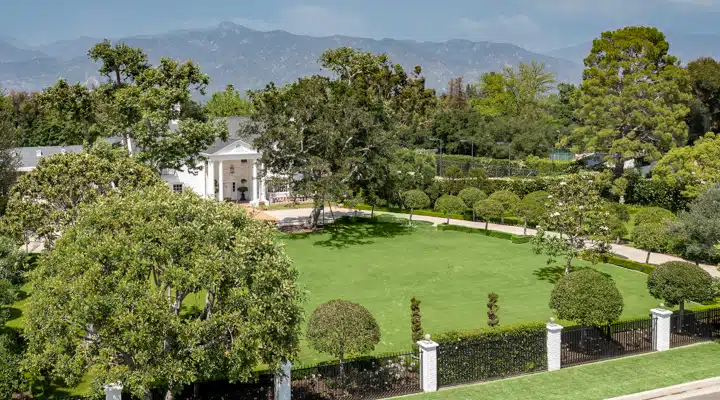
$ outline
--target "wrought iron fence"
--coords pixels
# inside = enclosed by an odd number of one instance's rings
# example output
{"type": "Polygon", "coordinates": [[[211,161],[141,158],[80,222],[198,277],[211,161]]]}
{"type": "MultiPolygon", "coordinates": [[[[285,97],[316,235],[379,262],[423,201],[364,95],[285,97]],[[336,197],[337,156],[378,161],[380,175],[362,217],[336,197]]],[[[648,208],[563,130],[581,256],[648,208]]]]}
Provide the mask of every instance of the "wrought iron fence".
{"type": "Polygon", "coordinates": [[[495,337],[482,340],[453,343],[443,343],[438,347],[437,376],[439,386],[448,386],[494,379],[547,370],[547,334],[544,330],[535,332],[501,337],[495,337]]]}
{"type": "Polygon", "coordinates": [[[420,362],[418,353],[403,353],[378,357],[368,357],[347,361],[343,364],[335,363],[302,368],[292,370],[291,376],[292,382],[292,396],[294,400],[334,399],[353,400],[376,399],[420,392],[420,362]]]}
{"type": "Polygon", "coordinates": [[[238,383],[234,384],[226,381],[206,382],[187,386],[176,398],[186,400],[274,400],[274,374],[263,374],[258,377],[257,382],[245,383],[238,383]]]}
{"type": "Polygon", "coordinates": [[[682,315],[678,314],[671,315],[670,326],[670,347],[673,348],[700,342],[713,340],[720,337],[720,308],[694,312],[686,312],[682,315]]]}
{"type": "Polygon", "coordinates": [[[568,366],[591,362],[597,360],[653,351],[653,333],[654,322],[652,318],[636,320],[616,323],[603,326],[580,327],[564,329],[561,334],[561,366],[568,366]]]}

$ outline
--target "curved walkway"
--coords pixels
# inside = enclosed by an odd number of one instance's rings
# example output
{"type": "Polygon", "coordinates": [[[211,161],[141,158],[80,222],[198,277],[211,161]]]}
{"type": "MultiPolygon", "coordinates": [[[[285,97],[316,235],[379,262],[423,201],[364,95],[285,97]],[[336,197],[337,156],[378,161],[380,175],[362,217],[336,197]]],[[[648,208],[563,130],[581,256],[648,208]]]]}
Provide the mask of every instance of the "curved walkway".
{"type": "MultiPolygon", "coordinates": [[[[307,224],[309,220],[310,209],[306,208],[300,208],[296,209],[291,209],[266,211],[264,212],[277,218],[280,224],[307,224]]],[[[622,257],[638,262],[644,263],[647,256],[647,252],[639,249],[624,245],[612,244],[611,248],[612,252],[622,257]]],[[[523,227],[490,223],[487,228],[491,230],[505,232],[523,236],[523,227]]],[[[681,258],[661,253],[651,253],[650,262],[653,264],[660,264],[670,261],[687,261],[681,258]]],[[[463,220],[450,219],[450,224],[455,225],[484,229],[486,223],[463,220]]],[[[427,221],[436,224],[441,224],[446,222],[446,218],[414,215],[412,220],[427,221]]],[[[716,266],[701,264],[701,267],[707,271],[714,277],[720,277],[720,271],[716,266]]],[[[333,209],[333,213],[336,217],[346,215],[354,215],[355,212],[342,208],[337,209],[333,209]]],[[[393,213],[380,211],[376,211],[375,214],[382,214],[391,215],[398,218],[409,218],[408,214],[393,213]]],[[[326,221],[332,221],[329,210],[325,210],[325,217],[326,221]]],[[[527,235],[535,235],[536,231],[533,229],[527,228],[527,235]]],[[[371,214],[366,211],[358,211],[358,215],[368,216],[371,214]]]]}

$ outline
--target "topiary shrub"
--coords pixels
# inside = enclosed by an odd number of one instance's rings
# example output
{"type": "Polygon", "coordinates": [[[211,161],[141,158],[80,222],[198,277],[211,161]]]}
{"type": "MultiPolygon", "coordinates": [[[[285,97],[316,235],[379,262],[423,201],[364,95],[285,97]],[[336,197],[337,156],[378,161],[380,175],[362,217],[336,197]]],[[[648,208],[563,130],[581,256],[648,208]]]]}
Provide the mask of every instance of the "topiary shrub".
{"type": "Polygon", "coordinates": [[[463,201],[468,209],[473,209],[473,215],[472,220],[475,221],[476,215],[473,208],[475,203],[476,203],[487,198],[487,194],[481,190],[477,188],[473,187],[469,187],[464,189],[460,191],[459,196],[463,201]]]}
{"type": "Polygon", "coordinates": [[[676,216],[670,211],[666,209],[658,207],[645,207],[638,211],[635,215],[634,220],[634,224],[637,226],[643,224],[659,224],[664,223],[667,221],[671,221],[676,219],[676,216]]]}
{"type": "Polygon", "coordinates": [[[442,196],[436,201],[435,206],[436,211],[443,212],[447,217],[446,223],[450,224],[449,223],[451,214],[460,214],[464,212],[466,207],[462,199],[456,196],[446,195],[442,196]]]}
{"type": "Polygon", "coordinates": [[[423,331],[421,322],[420,305],[420,301],[413,297],[411,300],[411,322],[412,342],[415,343],[423,339],[423,331]]]}
{"type": "Polygon", "coordinates": [[[359,304],[342,300],[332,300],[317,307],[313,312],[308,323],[307,333],[306,337],[312,348],[317,351],[338,358],[342,364],[347,356],[359,355],[373,351],[380,339],[380,329],[378,323],[370,312],[359,304]]]}
{"type": "Polygon", "coordinates": [[[477,216],[485,220],[486,224],[485,226],[485,230],[488,230],[489,220],[495,218],[503,218],[504,206],[498,201],[493,199],[487,198],[489,199],[482,200],[478,202],[474,205],[473,209],[477,216]]]}
{"type": "Polygon", "coordinates": [[[430,206],[430,198],[423,191],[419,190],[411,190],[403,193],[403,201],[406,207],[410,209],[410,214],[409,218],[412,222],[413,211],[416,209],[421,209],[430,206]]]}
{"type": "Polygon", "coordinates": [[[497,293],[491,292],[488,295],[487,309],[488,308],[487,314],[488,318],[487,324],[492,328],[496,327],[499,323],[499,317],[497,314],[499,308],[498,304],[499,296],[497,293]]]}
{"type": "Polygon", "coordinates": [[[503,208],[503,213],[501,216],[501,224],[504,224],[504,217],[505,213],[512,214],[516,213],[521,201],[518,195],[510,191],[506,190],[503,190],[495,192],[489,196],[489,199],[497,201],[502,204],[503,208]]]}
{"type": "Polygon", "coordinates": [[[592,269],[586,268],[568,274],[559,279],[551,294],[550,307],[558,318],[575,322],[581,325],[599,325],[609,323],[618,319],[622,313],[623,307],[623,297],[611,279],[592,269]]]}
{"type": "Polygon", "coordinates": [[[686,301],[703,302],[714,298],[713,280],[710,274],[700,267],[690,263],[678,261],[673,261],[662,264],[649,274],[647,282],[647,286],[650,293],[654,298],[663,300],[666,305],[672,307],[679,305],[681,315],[684,311],[684,305],[686,301]]]}
{"type": "Polygon", "coordinates": [[[635,227],[632,238],[634,246],[647,251],[647,254],[645,263],[649,264],[651,255],[653,251],[661,252],[665,251],[669,248],[672,239],[668,230],[669,229],[667,225],[662,223],[644,223],[635,227]]]}
{"type": "Polygon", "coordinates": [[[519,204],[518,210],[517,214],[524,219],[524,228],[523,235],[527,234],[528,221],[538,222],[546,213],[546,203],[548,200],[549,193],[545,191],[536,191],[526,195],[519,204]]]}

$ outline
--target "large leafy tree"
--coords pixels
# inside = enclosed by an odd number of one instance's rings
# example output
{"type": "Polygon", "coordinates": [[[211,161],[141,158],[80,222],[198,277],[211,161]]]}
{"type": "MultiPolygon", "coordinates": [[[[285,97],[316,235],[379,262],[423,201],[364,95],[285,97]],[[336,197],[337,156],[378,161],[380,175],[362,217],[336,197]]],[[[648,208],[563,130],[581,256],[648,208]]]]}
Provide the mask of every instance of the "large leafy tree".
{"type": "Polygon", "coordinates": [[[195,117],[193,113],[182,112],[183,108],[194,108],[191,98],[192,91],[204,94],[209,81],[209,76],[201,72],[199,66],[191,61],[181,62],[168,58],[162,58],[158,66],[150,66],[143,51],[120,43],[113,46],[110,42],[106,41],[95,45],[88,54],[93,60],[101,62],[100,72],[108,78],[108,82],[97,90],[99,130],[106,136],[121,135],[130,152],[157,170],[186,168],[191,171],[196,171],[198,162],[203,160],[200,153],[219,138],[226,139],[228,135],[227,126],[223,121],[204,121],[195,117]]]}
{"type": "MultiPolygon", "coordinates": [[[[608,251],[611,238],[610,228],[606,225],[609,213],[604,209],[597,186],[591,175],[574,175],[568,179],[557,183],[550,188],[546,208],[546,212],[537,228],[538,232],[534,240],[534,249],[538,254],[543,253],[548,256],[548,264],[559,258],[564,258],[565,264],[565,275],[569,274],[572,260],[578,257],[582,252],[586,252],[593,256],[608,251]]],[[[597,257],[593,257],[593,261],[597,261],[597,257]]]]}
{"type": "Polygon", "coordinates": [[[715,247],[720,241],[720,186],[716,185],[709,188],[699,195],[689,206],[688,211],[681,211],[678,215],[678,223],[674,226],[673,234],[677,236],[683,247],[683,253],[685,257],[697,263],[702,262],[717,263],[720,259],[720,249],[715,247]]]}
{"type": "Polygon", "coordinates": [[[299,329],[301,319],[300,292],[296,285],[297,274],[281,247],[273,240],[273,227],[248,217],[242,209],[201,198],[192,193],[174,194],[164,186],[120,195],[112,194],[83,209],[75,224],[67,228],[53,251],[44,256],[32,274],[34,293],[28,306],[25,333],[28,345],[23,367],[32,375],[59,379],[72,387],[92,367],[96,391],[106,382],[121,382],[127,390],[140,397],[155,388],[165,389],[171,394],[194,382],[217,379],[240,381],[252,379],[256,367],[264,365],[274,368],[297,354],[299,329]]]}
{"type": "Polygon", "coordinates": [[[99,133],[95,124],[96,112],[92,93],[88,88],[78,83],[72,85],[63,79],[59,79],[55,85],[44,90],[39,99],[42,116],[41,122],[34,131],[34,145],[76,145],[93,142],[99,133]]]}
{"type": "Polygon", "coordinates": [[[252,116],[254,123],[249,127],[250,133],[256,133],[255,146],[262,154],[262,162],[270,173],[295,177],[294,189],[312,199],[315,205],[311,214],[311,224],[316,227],[322,204],[325,200],[340,197],[349,191],[362,192],[370,177],[378,176],[378,165],[391,162],[396,146],[395,128],[414,125],[422,108],[413,95],[424,82],[421,78],[408,76],[399,65],[392,65],[386,56],[360,52],[347,48],[325,51],[320,60],[323,67],[331,73],[332,77],[316,76],[303,78],[282,88],[270,84],[266,89],[250,93],[256,112],[252,116]]]}
{"type": "Polygon", "coordinates": [[[11,224],[16,234],[26,239],[35,238],[45,240],[47,246],[52,247],[54,240],[61,234],[65,227],[75,222],[81,205],[91,203],[104,195],[117,192],[125,193],[152,186],[164,184],[155,172],[128,156],[124,149],[113,149],[103,142],[81,154],[71,153],[42,158],[33,171],[20,177],[11,192],[6,214],[7,221],[11,224]]]}
{"type": "Polygon", "coordinates": [[[685,301],[705,302],[713,299],[714,295],[712,276],[706,271],[700,267],[686,262],[673,261],[667,262],[659,266],[649,274],[647,281],[647,286],[650,294],[654,297],[664,301],[667,306],[673,307],[679,305],[681,315],[684,311],[685,301]]]}
{"type": "Polygon", "coordinates": [[[691,98],[688,73],[681,68],[677,59],[668,53],[669,45],[663,33],[654,28],[644,27],[627,27],[619,30],[605,32],[593,42],[592,50],[586,59],[577,116],[582,125],[563,141],[574,145],[578,151],[595,151],[607,154],[607,160],[614,165],[616,176],[621,176],[625,161],[634,160],[654,161],[673,147],[684,145],[687,139],[687,126],[684,120],[689,111],[688,104],[691,98]]]}
{"type": "Polygon", "coordinates": [[[590,268],[586,268],[566,275],[559,279],[551,294],[550,307],[559,318],[572,321],[582,325],[605,324],[617,320],[622,313],[624,304],[622,295],[612,279],[590,268]]]}
{"type": "Polygon", "coordinates": [[[690,117],[691,134],[700,135],[704,134],[709,131],[717,133],[720,132],[720,62],[708,57],[703,57],[688,63],[687,68],[691,81],[695,101],[692,108],[692,114],[690,117]]]}
{"type": "Polygon", "coordinates": [[[680,190],[683,195],[690,198],[696,197],[706,188],[710,185],[720,183],[720,137],[713,133],[709,133],[698,139],[693,145],[674,149],[660,159],[653,170],[653,179],[661,182],[674,189],[680,190]]]}
{"type": "Polygon", "coordinates": [[[213,93],[211,98],[205,105],[205,110],[210,117],[250,116],[253,111],[253,106],[250,100],[242,96],[240,92],[235,89],[233,85],[227,85],[225,91],[213,93]]]}
{"type": "Polygon", "coordinates": [[[17,168],[19,165],[19,159],[16,153],[12,149],[18,145],[19,139],[17,135],[17,131],[13,123],[12,108],[11,100],[0,91],[0,214],[4,213],[5,204],[7,200],[11,186],[14,184],[17,176],[17,168]]]}

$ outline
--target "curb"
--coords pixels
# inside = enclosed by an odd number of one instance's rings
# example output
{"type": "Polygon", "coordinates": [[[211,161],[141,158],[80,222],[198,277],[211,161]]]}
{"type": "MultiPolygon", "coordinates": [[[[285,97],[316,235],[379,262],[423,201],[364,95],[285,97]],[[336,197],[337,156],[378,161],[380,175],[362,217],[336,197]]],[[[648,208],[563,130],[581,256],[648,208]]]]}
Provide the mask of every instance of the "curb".
{"type": "Polygon", "coordinates": [[[717,377],[691,382],[634,394],[612,398],[608,400],[657,400],[655,399],[672,400],[687,399],[696,396],[712,394],[716,393],[720,399],[720,377],[717,377]]]}

